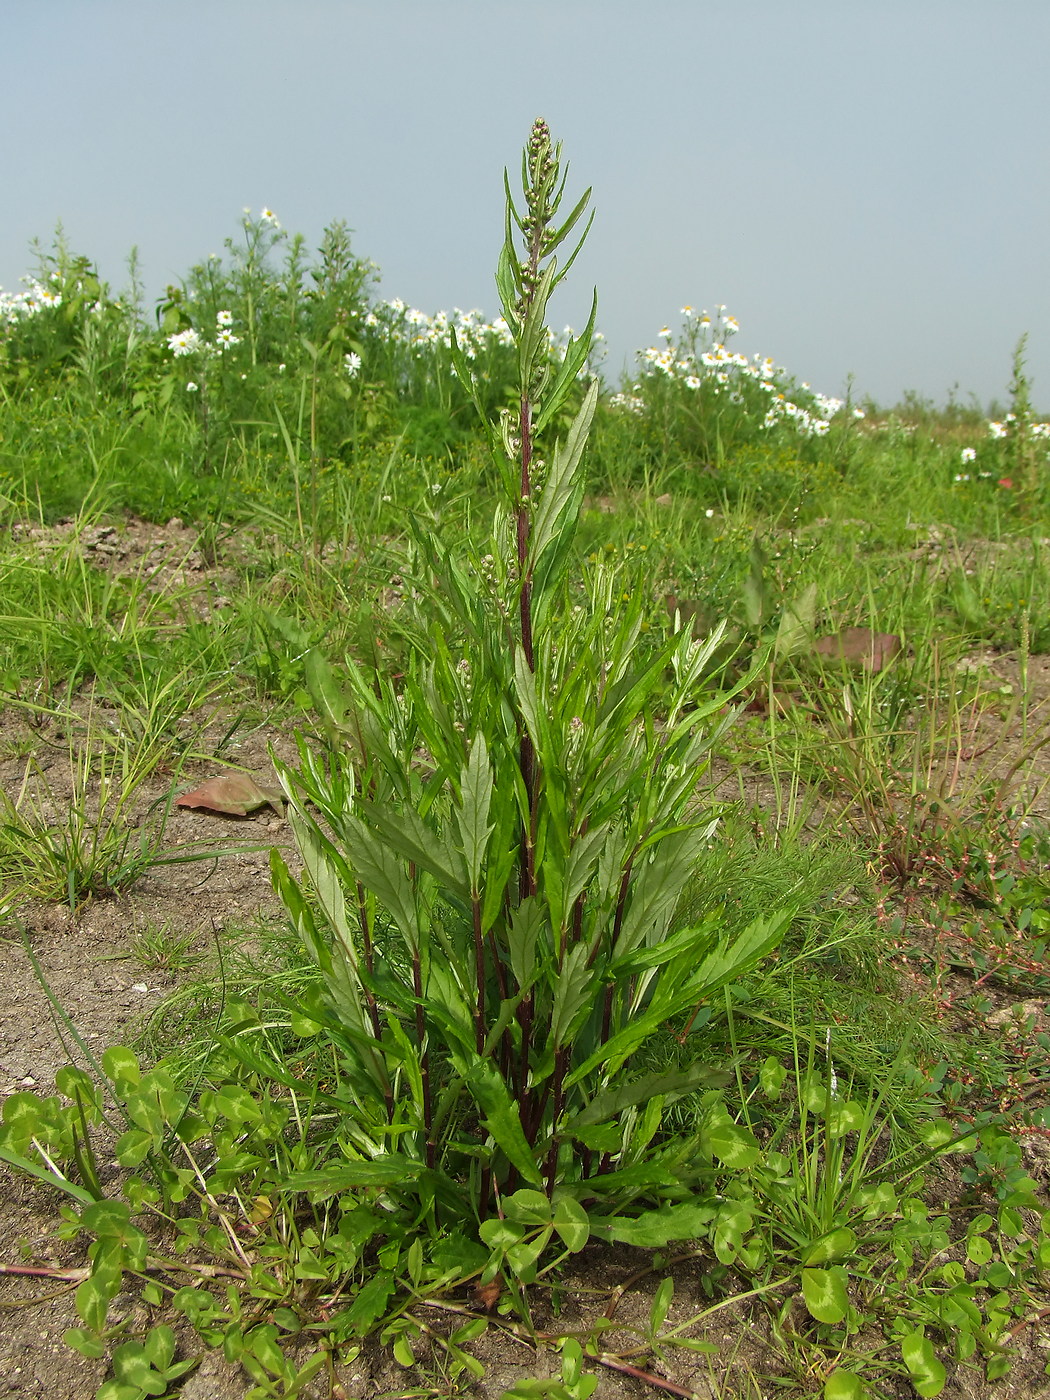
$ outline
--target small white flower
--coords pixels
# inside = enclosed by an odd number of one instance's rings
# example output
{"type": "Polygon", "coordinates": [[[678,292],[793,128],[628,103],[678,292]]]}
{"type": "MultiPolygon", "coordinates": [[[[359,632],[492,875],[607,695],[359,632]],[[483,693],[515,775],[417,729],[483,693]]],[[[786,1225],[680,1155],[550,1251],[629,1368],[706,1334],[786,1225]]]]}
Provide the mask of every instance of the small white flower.
{"type": "Polygon", "coordinates": [[[286,364],[281,362],[278,366],[278,372],[283,373],[286,369],[286,364]]]}
{"type": "Polygon", "coordinates": [[[269,207],[264,207],[260,212],[260,221],[274,228],[280,228],[279,222],[276,216],[269,207]]]}
{"type": "Polygon", "coordinates": [[[194,393],[198,392],[199,387],[197,383],[189,380],[186,385],[186,392],[190,393],[194,393]]]}
{"type": "Polygon", "coordinates": [[[233,320],[232,312],[228,310],[220,310],[217,314],[216,320],[217,326],[221,328],[232,326],[233,320]]]}
{"type": "Polygon", "coordinates": [[[966,464],[972,462],[976,459],[976,450],[971,447],[964,447],[961,451],[960,456],[962,463],[966,464]]]}
{"type": "Polygon", "coordinates": [[[351,378],[355,378],[361,369],[362,363],[361,355],[351,351],[344,356],[344,364],[347,375],[351,378]]]}
{"type": "Polygon", "coordinates": [[[714,517],[715,513],[714,508],[707,508],[705,511],[705,516],[709,519],[714,517]]]}
{"type": "Polygon", "coordinates": [[[220,351],[236,345],[240,343],[240,338],[234,335],[230,329],[225,326],[216,333],[216,344],[220,351]]]}

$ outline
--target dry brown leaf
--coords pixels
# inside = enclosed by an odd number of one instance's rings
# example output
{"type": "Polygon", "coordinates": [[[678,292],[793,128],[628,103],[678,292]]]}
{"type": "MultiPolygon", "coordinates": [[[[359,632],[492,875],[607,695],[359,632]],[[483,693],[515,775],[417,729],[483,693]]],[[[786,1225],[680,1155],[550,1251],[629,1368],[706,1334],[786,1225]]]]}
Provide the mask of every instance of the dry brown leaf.
{"type": "Polygon", "coordinates": [[[818,655],[834,661],[844,661],[849,664],[857,664],[874,673],[882,671],[902,650],[902,641],[899,635],[882,633],[860,627],[849,627],[837,633],[822,637],[813,644],[813,651],[818,655]]]}
{"type": "Polygon", "coordinates": [[[178,797],[174,805],[189,808],[199,808],[223,814],[243,817],[261,807],[269,805],[282,817],[284,813],[284,801],[281,792],[260,785],[251,775],[243,773],[227,773],[207,780],[199,787],[178,797]]]}

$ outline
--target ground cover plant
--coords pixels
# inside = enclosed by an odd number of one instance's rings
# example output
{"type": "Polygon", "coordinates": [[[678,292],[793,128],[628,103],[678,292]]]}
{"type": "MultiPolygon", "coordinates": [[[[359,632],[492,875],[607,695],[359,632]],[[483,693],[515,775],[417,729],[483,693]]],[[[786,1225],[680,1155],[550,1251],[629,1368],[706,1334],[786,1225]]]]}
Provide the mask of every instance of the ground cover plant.
{"type": "Polygon", "coordinates": [[[375,271],[334,222],[314,259],[265,209],[165,295],[148,325],[133,263],[128,292],[115,296],[59,236],[22,294],[0,299],[0,617],[3,933],[55,1022],[60,1063],[52,1086],[18,1070],[4,1090],[0,1159],[48,1200],[62,1264],[16,1233],[0,1278],[67,1288],[65,1340],[84,1365],[71,1392],[112,1400],[193,1392],[202,1348],[239,1368],[250,1396],[480,1393],[572,1397],[636,1383],[677,1394],[871,1396],[1034,1393],[1044,1381],[1038,1330],[1047,1315],[1047,754],[1046,426],[1037,421],[1019,344],[1005,410],[862,405],[820,396],[767,359],[729,350],[735,318],[686,308],[623,386],[600,384],[594,313],[580,335],[552,336],[547,305],[585,246],[589,195],[569,196],[560,149],[538,121],[523,154],[520,194],[508,182],[497,316],[425,314],[375,296],[375,271]],[[56,905],[69,943],[94,923],[150,910],[112,953],[171,987],[138,1043],[104,1043],[53,985],[42,934],[56,905]],[[181,878],[194,918],[146,900],[181,878]],[[221,871],[245,871],[218,921],[221,871]]]}

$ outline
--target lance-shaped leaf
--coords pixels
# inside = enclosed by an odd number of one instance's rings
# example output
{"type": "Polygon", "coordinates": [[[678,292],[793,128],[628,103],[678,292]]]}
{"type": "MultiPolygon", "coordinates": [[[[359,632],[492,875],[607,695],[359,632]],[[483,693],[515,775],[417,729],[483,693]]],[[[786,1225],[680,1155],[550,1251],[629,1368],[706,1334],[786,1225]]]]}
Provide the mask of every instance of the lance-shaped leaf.
{"type": "Polygon", "coordinates": [[[532,986],[538,974],[537,947],[540,933],[544,925],[544,913],[540,899],[536,896],[529,896],[513,910],[507,935],[508,953],[512,971],[522,993],[532,986]]]}
{"type": "Polygon", "coordinates": [[[359,818],[349,817],[346,823],[347,846],[354,872],[366,888],[371,891],[397,924],[412,951],[419,947],[419,921],[414,888],[399,857],[375,837],[359,818]]]}
{"type": "Polygon", "coordinates": [[[371,827],[396,851],[411,863],[433,875],[448,891],[466,899],[471,892],[462,853],[445,839],[412,807],[401,805],[395,808],[387,804],[362,801],[358,802],[358,810],[371,827]]]}
{"type": "Polygon", "coordinates": [[[465,1086],[478,1104],[484,1115],[484,1126],[502,1152],[526,1180],[538,1184],[541,1178],[535,1155],[526,1138],[521,1124],[519,1108],[501,1075],[492,1063],[479,1057],[453,1054],[453,1060],[465,1086]]]}
{"type": "Polygon", "coordinates": [[[533,430],[537,435],[545,428],[562,406],[572,386],[583,367],[592,348],[594,326],[597,310],[597,292],[592,297],[592,306],[587,325],[581,336],[570,340],[561,365],[553,383],[546,392],[543,404],[536,416],[533,430]]]}
{"type": "Polygon", "coordinates": [[[674,1241],[702,1238],[716,1213],[713,1206],[699,1202],[685,1202],[646,1212],[631,1219],[615,1217],[590,1218],[591,1234],[612,1241],[647,1248],[658,1248],[674,1241]]]}
{"type": "Polygon", "coordinates": [[[598,1092],[583,1109],[567,1118],[563,1135],[572,1135],[576,1129],[615,1118],[627,1108],[659,1096],[669,1103],[704,1086],[710,1087],[717,1081],[724,1081],[729,1077],[725,1072],[697,1062],[687,1067],[671,1071],[654,1071],[618,1088],[598,1092]]]}
{"type": "Polygon", "coordinates": [[[536,567],[562,526],[578,490],[582,491],[582,476],[580,465],[598,398],[599,384],[595,379],[589,388],[565,441],[558,444],[535,509],[532,536],[532,556],[536,567]]]}
{"type": "Polygon", "coordinates": [[[572,1040],[574,1032],[590,1012],[600,991],[600,985],[597,971],[588,965],[588,947],[582,942],[570,948],[565,956],[556,985],[551,1018],[551,1043],[557,1048],[566,1045],[572,1040]]]}
{"type": "Polygon", "coordinates": [[[614,951],[614,957],[620,958],[643,942],[656,942],[669,922],[682,892],[691,877],[697,857],[704,843],[703,833],[694,827],[665,836],[651,853],[641,858],[636,864],[628,904],[614,951]]]}
{"type": "Polygon", "coordinates": [[[456,810],[456,820],[460,835],[461,847],[466,863],[471,893],[476,896],[480,887],[480,878],[489,838],[494,828],[488,821],[493,789],[493,776],[483,733],[478,733],[472,745],[469,759],[462,775],[460,801],[456,810]]]}

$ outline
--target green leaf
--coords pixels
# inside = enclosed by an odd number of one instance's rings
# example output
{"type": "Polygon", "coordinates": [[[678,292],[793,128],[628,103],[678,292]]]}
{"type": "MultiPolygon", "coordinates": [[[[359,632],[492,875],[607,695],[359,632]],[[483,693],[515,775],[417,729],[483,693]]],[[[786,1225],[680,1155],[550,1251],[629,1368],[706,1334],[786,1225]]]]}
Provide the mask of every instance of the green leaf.
{"type": "Polygon", "coordinates": [[[582,497],[583,479],[580,466],[599,394],[599,383],[596,378],[589,387],[564,444],[559,443],[555,450],[548,474],[539,495],[534,514],[531,542],[532,559],[535,567],[560,532],[568,529],[574,532],[578,510],[577,496],[582,497]],[[577,501],[577,511],[573,513],[572,506],[577,501]]]}
{"type": "Polygon", "coordinates": [[[90,1332],[80,1328],[71,1328],[66,1331],[63,1338],[65,1344],[72,1349],[89,1359],[99,1359],[106,1353],[107,1345],[103,1338],[94,1332],[90,1332]]]}
{"type": "Polygon", "coordinates": [[[993,1248],[991,1244],[983,1235],[972,1235],[967,1241],[966,1251],[967,1257],[974,1265],[982,1266],[990,1261],[993,1256],[993,1248]]]}
{"type": "Polygon", "coordinates": [[[845,1258],[853,1253],[856,1247],[856,1234],[847,1227],[839,1227],[824,1234],[814,1241],[803,1254],[802,1261],[805,1266],[821,1265],[845,1258]]]}
{"type": "Polygon", "coordinates": [[[468,762],[462,777],[460,802],[456,814],[463,854],[465,859],[472,894],[476,895],[480,887],[480,878],[488,841],[494,828],[487,822],[493,789],[493,777],[483,732],[479,733],[473,741],[468,762]]]}
{"type": "Polygon", "coordinates": [[[140,1129],[131,1129],[121,1135],[116,1144],[114,1154],[119,1165],[128,1168],[136,1166],[141,1163],[158,1140],[150,1133],[140,1129]]]}
{"type": "Polygon", "coordinates": [[[526,1283],[532,1281],[531,1275],[534,1267],[546,1248],[553,1234],[552,1226],[546,1226],[534,1238],[521,1240],[507,1249],[505,1256],[508,1266],[521,1281],[526,1283]]]}
{"type": "Polygon", "coordinates": [[[823,1394],[823,1400],[864,1400],[870,1393],[868,1386],[854,1373],[836,1369],[826,1378],[823,1394]]]}
{"type": "Polygon", "coordinates": [[[310,1191],[328,1195],[357,1187],[374,1188],[397,1186],[418,1178],[425,1169],[424,1164],[400,1155],[392,1154],[367,1161],[338,1163],[326,1168],[292,1174],[285,1182],[286,1189],[294,1191],[310,1191]]]}
{"type": "Polygon", "coordinates": [[[100,1057],[102,1067],[119,1091],[135,1087],[140,1083],[141,1073],[138,1058],[131,1050],[123,1046],[115,1045],[107,1048],[100,1057]]]}
{"type": "Polygon", "coordinates": [[[674,1293],[673,1278],[667,1277],[661,1283],[654,1298],[650,1313],[649,1330],[651,1336],[656,1337],[660,1332],[666,1319],[674,1293]]]}
{"type": "Polygon", "coordinates": [[[654,1071],[639,1078],[620,1088],[604,1090],[596,1094],[583,1109],[569,1118],[564,1129],[567,1134],[576,1135],[578,1129],[613,1119],[627,1108],[659,1096],[669,1103],[724,1076],[724,1072],[708,1067],[698,1061],[683,1069],[664,1072],[654,1071]]]}
{"type": "Polygon", "coordinates": [[[919,1327],[903,1339],[901,1346],[902,1358],[917,1394],[925,1398],[939,1396],[946,1382],[946,1370],[937,1358],[932,1344],[926,1336],[923,1328],[919,1327]]]}
{"type": "Polygon", "coordinates": [[[538,972],[536,953],[538,938],[544,923],[544,911],[540,898],[530,895],[513,910],[507,937],[507,945],[512,971],[520,991],[524,992],[535,983],[538,972]]]}
{"type": "Polygon", "coordinates": [[[602,990],[597,969],[589,964],[589,948],[581,941],[569,949],[557,978],[551,1016],[550,1036],[552,1045],[557,1048],[571,1043],[580,1023],[589,1014],[602,990]]]}
{"type": "Polygon", "coordinates": [[[814,633],[817,593],[817,582],[810,583],[798,598],[784,607],[774,643],[773,651],[774,657],[781,658],[793,655],[803,648],[814,633]]]}
{"type": "Polygon", "coordinates": [[[384,804],[361,801],[357,805],[362,815],[381,837],[407,860],[431,874],[448,890],[466,899],[470,893],[469,879],[462,853],[439,835],[416,811],[409,807],[395,809],[384,804]]]}
{"type": "Polygon", "coordinates": [[[806,1268],[802,1270],[803,1297],[809,1313],[818,1321],[830,1324],[840,1323],[848,1314],[849,1308],[847,1289],[847,1270],[841,1266],[834,1266],[830,1269],[806,1268]]]}
{"type": "Polygon", "coordinates": [[[710,1110],[699,1135],[701,1150],[717,1158],[726,1166],[738,1170],[744,1170],[754,1165],[761,1155],[761,1149],[750,1129],[733,1121],[723,1106],[719,1103],[710,1110]]]}
{"type": "Polygon", "coordinates": [[[238,1125],[251,1121],[259,1121],[262,1117],[262,1113],[258,1105],[246,1089],[235,1085],[226,1085],[215,1094],[214,1105],[218,1112],[232,1123],[238,1125]]]}
{"type": "Polygon", "coordinates": [[[136,1387],[146,1395],[157,1396],[163,1395],[168,1389],[168,1383],[166,1377],[153,1367],[141,1343],[132,1341],[124,1344],[116,1349],[113,1355],[112,1364],[115,1377],[119,1382],[136,1387]]]}
{"type": "Polygon", "coordinates": [[[475,1058],[472,1064],[463,1063],[463,1082],[484,1112],[484,1126],[502,1152],[517,1169],[525,1180],[538,1183],[541,1177],[535,1155],[526,1138],[521,1125],[519,1106],[499,1073],[491,1063],[475,1058]]]}
{"type": "Polygon", "coordinates": [[[552,1223],[562,1242],[569,1251],[575,1253],[583,1249],[590,1237],[590,1221],[587,1213],[575,1198],[561,1194],[555,1197],[552,1223]]]}
{"type": "Polygon", "coordinates": [[[661,1247],[673,1241],[702,1238],[716,1213],[714,1206],[698,1202],[686,1202],[643,1213],[634,1218],[614,1217],[591,1218],[592,1235],[614,1242],[636,1245],[645,1248],[661,1247]]]}
{"type": "Polygon", "coordinates": [[[355,872],[363,884],[372,892],[398,925],[411,951],[417,949],[419,944],[419,925],[413,885],[399,859],[356,817],[349,817],[346,822],[346,842],[355,872]]]}

